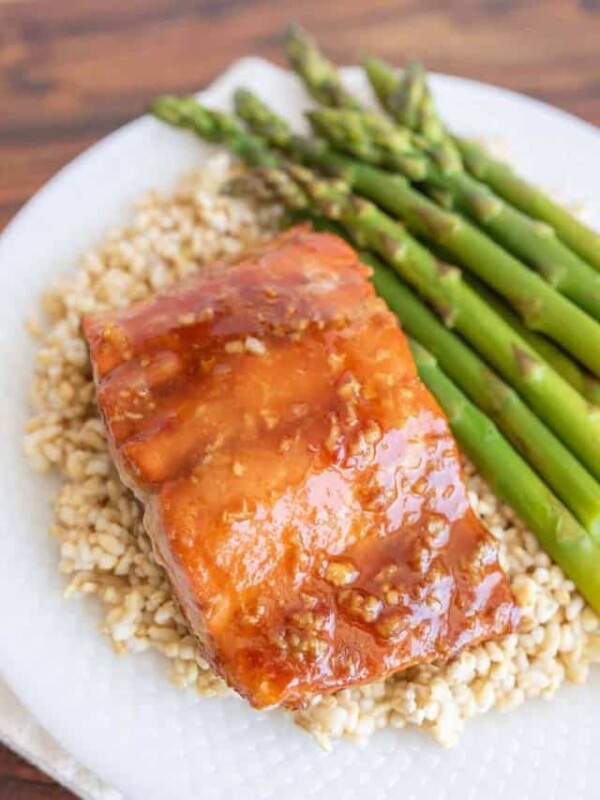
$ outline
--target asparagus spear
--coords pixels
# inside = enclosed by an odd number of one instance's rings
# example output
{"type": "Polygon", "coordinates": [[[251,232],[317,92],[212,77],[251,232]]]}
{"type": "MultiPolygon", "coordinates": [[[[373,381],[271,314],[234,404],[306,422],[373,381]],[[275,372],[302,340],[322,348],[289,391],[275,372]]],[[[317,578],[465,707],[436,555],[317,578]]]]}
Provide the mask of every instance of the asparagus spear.
{"type": "MultiPolygon", "coordinates": [[[[473,274],[465,271],[462,277],[515,331],[522,338],[562,377],[593,405],[600,406],[600,379],[596,378],[569,354],[545,336],[527,328],[513,309],[498,295],[473,274]]],[[[427,248],[443,262],[454,263],[455,259],[445,248],[429,243],[427,248]]]]}
{"type": "Polygon", "coordinates": [[[164,95],[155,99],[150,106],[150,112],[158,118],[175,126],[190,129],[206,141],[224,145],[251,166],[277,166],[278,158],[273,154],[263,138],[249,134],[237,121],[233,116],[216,111],[208,111],[193,97],[178,97],[170,95],[164,95]]]}
{"type": "Polygon", "coordinates": [[[545,550],[574,582],[593,608],[600,613],[600,546],[588,537],[569,512],[500,433],[490,419],[477,409],[440,369],[433,356],[415,342],[411,342],[411,348],[421,378],[435,397],[447,416],[453,433],[463,449],[477,467],[495,493],[511,506],[536,536],[545,550]]]}
{"type": "Polygon", "coordinates": [[[470,216],[506,247],[538,270],[548,282],[595,317],[600,319],[600,279],[593,268],[557,238],[553,228],[547,227],[506,203],[485,185],[462,170],[462,162],[457,146],[436,111],[422,65],[417,62],[409,62],[401,77],[383,62],[373,59],[365,60],[365,68],[380,100],[395,118],[409,129],[418,132],[429,144],[435,158],[435,163],[422,152],[410,152],[405,130],[402,137],[382,118],[361,108],[360,103],[345,89],[334,65],[326,59],[309,36],[297,27],[287,35],[286,49],[290,63],[302,78],[313,97],[327,106],[355,111],[362,119],[362,124],[354,117],[355,126],[351,124],[353,115],[346,115],[346,126],[327,124],[327,111],[313,112],[312,121],[318,124],[321,133],[324,126],[328,137],[337,134],[334,144],[368,161],[398,169],[411,180],[425,180],[436,191],[450,192],[459,209],[470,216]],[[386,158],[364,145],[368,134],[365,130],[357,135],[357,125],[368,128],[369,123],[387,139],[386,158]],[[335,87],[335,91],[323,91],[323,86],[335,87]]]}
{"type": "MultiPolygon", "coordinates": [[[[600,406],[600,381],[582,368],[562,350],[543,336],[531,331],[524,326],[516,314],[493,292],[474,276],[463,274],[463,280],[499,315],[504,319],[522,339],[526,341],[547,364],[592,404],[600,406]]],[[[324,218],[311,208],[308,200],[305,195],[299,203],[291,205],[292,209],[283,218],[285,227],[301,221],[309,221],[317,230],[325,230],[347,239],[352,239],[338,223],[324,218]]],[[[383,264],[373,253],[364,250],[359,252],[361,259],[375,268],[383,264]]],[[[442,261],[447,260],[447,255],[440,247],[436,253],[442,261]]],[[[418,335],[414,333],[414,337],[418,340],[418,335]]]]}
{"type": "MultiPolygon", "coordinates": [[[[463,165],[458,147],[447,133],[441,119],[437,113],[426,79],[425,72],[422,64],[416,61],[409,61],[406,65],[401,79],[388,99],[391,105],[401,110],[399,118],[409,129],[420,132],[436,149],[440,157],[440,163],[446,171],[461,170],[463,165]]],[[[364,66],[368,74],[370,61],[366,60],[364,66]]]]}
{"type": "Polygon", "coordinates": [[[539,277],[478,229],[459,216],[439,207],[412,188],[407,180],[399,175],[393,175],[329,149],[324,142],[314,138],[295,136],[287,124],[251,92],[239,89],[236,93],[236,110],[254,132],[268,140],[272,129],[277,125],[277,138],[271,141],[272,145],[285,149],[292,157],[323,170],[340,174],[354,191],[367,197],[401,219],[411,232],[445,248],[460,262],[507,299],[529,328],[543,332],[564,347],[595,374],[600,376],[600,324],[555,291],[539,277]]]}
{"type": "MultiPolygon", "coordinates": [[[[593,405],[600,406],[600,380],[584,368],[565,351],[543,335],[527,328],[516,313],[500,296],[490,289],[479,279],[471,273],[463,272],[463,278],[515,331],[522,338],[562,377],[593,405]]],[[[441,260],[447,262],[454,262],[453,257],[443,247],[429,244],[429,249],[441,260]]]]}
{"type": "Polygon", "coordinates": [[[593,404],[600,406],[600,381],[585,370],[565,352],[543,336],[526,328],[518,317],[507,304],[475,277],[465,274],[465,279],[477,292],[551,367],[583,396],[593,404]]]}
{"type": "MultiPolygon", "coordinates": [[[[600,382],[582,368],[562,350],[543,336],[527,329],[513,311],[495,294],[476,278],[471,275],[463,275],[463,279],[523,339],[527,342],[546,363],[584,397],[595,405],[600,406],[600,382]]],[[[303,199],[297,211],[290,211],[284,217],[285,225],[292,225],[299,221],[309,220],[316,229],[329,231],[349,240],[348,235],[338,223],[327,220],[307,208],[307,200],[303,199]]],[[[385,269],[380,260],[369,251],[363,250],[359,253],[361,260],[375,268],[375,279],[377,276],[377,268],[385,269]]],[[[447,255],[440,249],[437,255],[443,260],[447,260],[447,255]]],[[[410,333],[415,339],[420,340],[417,330],[410,333]]],[[[405,284],[406,290],[410,291],[409,285],[405,284]]],[[[457,382],[460,386],[460,380],[456,378],[457,382]]],[[[398,275],[395,280],[401,280],[398,275]]],[[[413,292],[413,297],[418,298],[413,292]]]]}
{"type": "Polygon", "coordinates": [[[596,478],[600,480],[600,414],[538,356],[535,351],[462,280],[460,270],[438,261],[430,252],[372,203],[349,193],[347,185],[341,180],[323,180],[301,167],[290,165],[284,169],[255,171],[254,179],[272,187],[274,193],[286,202],[281,186],[287,182],[298,183],[322,215],[341,223],[357,246],[373,249],[434,307],[447,324],[452,325],[514,388],[518,390],[538,414],[579,458],[596,478]]]}
{"type": "MultiPolygon", "coordinates": [[[[287,59],[294,70],[299,74],[312,97],[318,102],[326,106],[358,110],[374,116],[381,116],[366,110],[357,98],[345,89],[342,80],[333,64],[323,55],[312,38],[296,24],[288,28],[285,39],[285,48],[287,59]]],[[[428,119],[425,114],[423,118],[423,127],[432,145],[432,152],[446,170],[462,166],[460,153],[448,137],[437,137],[432,126],[439,126],[438,117],[432,114],[428,119]]],[[[422,107],[421,98],[419,98],[418,105],[419,112],[422,107]]],[[[423,80],[422,88],[427,89],[426,84],[423,80]]]]}
{"type": "Polygon", "coordinates": [[[377,259],[368,257],[362,259],[374,269],[373,282],[378,293],[398,316],[406,333],[429,350],[437,359],[442,369],[481,410],[491,417],[515,447],[562,500],[591,535],[600,540],[600,485],[521,399],[517,393],[491,370],[460,338],[445,327],[432,311],[427,308],[403,280],[377,259]]]}
{"type": "MultiPolygon", "coordinates": [[[[429,118],[436,118],[439,124],[436,131],[436,141],[442,135],[444,142],[453,142],[460,149],[466,166],[474,177],[486,183],[501,197],[526,214],[550,225],[562,241],[591,266],[600,271],[600,235],[580,221],[539,189],[518,176],[509,166],[491,157],[478,145],[463,138],[451,137],[437,113],[427,89],[426,112],[429,118]]],[[[394,69],[379,60],[370,59],[364,64],[371,83],[382,104],[394,118],[412,128],[425,133],[414,121],[419,117],[414,108],[422,101],[422,96],[415,92],[411,95],[402,89],[407,79],[398,76],[394,69]]],[[[423,73],[422,82],[426,84],[423,73]]]]}
{"type": "Polygon", "coordinates": [[[285,47],[286,55],[293,68],[307,75],[307,85],[314,99],[323,104],[353,108],[361,107],[358,101],[345,89],[341,80],[336,71],[330,69],[330,64],[315,46],[312,41],[299,26],[292,24],[287,29],[285,39],[285,47]]]}
{"type": "Polygon", "coordinates": [[[460,162],[460,154],[436,109],[427,83],[425,71],[421,62],[409,61],[401,75],[380,59],[368,58],[363,61],[365,71],[380,103],[394,119],[414,131],[418,131],[431,142],[437,144],[446,143],[456,151],[457,167],[460,162]]]}
{"type": "Polygon", "coordinates": [[[448,191],[458,209],[470,217],[510,251],[529,263],[554,287],[597,319],[600,319],[600,274],[563,244],[556,236],[552,228],[529,217],[505,202],[491,191],[488,186],[462,171],[443,172],[425,150],[398,133],[398,129],[384,118],[379,119],[374,115],[355,110],[324,108],[311,111],[308,115],[316,131],[323,136],[335,147],[375,165],[400,171],[412,181],[420,171],[422,181],[434,188],[448,191]]]}
{"type": "MultiPolygon", "coordinates": [[[[288,27],[285,38],[285,50],[289,63],[302,78],[311,96],[320,103],[326,106],[359,110],[364,114],[371,114],[375,117],[380,116],[364,108],[358,99],[344,87],[342,80],[332,63],[321,53],[313,39],[301,28],[295,24],[288,27]]],[[[410,156],[405,166],[415,180],[422,176],[422,168],[417,163],[415,174],[410,172],[410,156]]],[[[410,130],[398,131],[398,135],[403,136],[407,141],[415,138],[410,136],[410,130]]],[[[440,151],[441,163],[450,168],[451,164],[446,161],[440,151]]],[[[458,150],[454,147],[455,157],[460,161],[458,150]]],[[[437,155],[439,148],[433,147],[431,151],[437,155]]]]}
{"type": "Polygon", "coordinates": [[[552,226],[560,238],[572,249],[596,269],[600,271],[600,235],[582,222],[562,206],[553,201],[550,197],[537,187],[524,180],[508,165],[492,157],[482,148],[475,143],[462,138],[456,140],[463,156],[465,164],[472,175],[488,184],[499,195],[524,212],[552,226]]]}

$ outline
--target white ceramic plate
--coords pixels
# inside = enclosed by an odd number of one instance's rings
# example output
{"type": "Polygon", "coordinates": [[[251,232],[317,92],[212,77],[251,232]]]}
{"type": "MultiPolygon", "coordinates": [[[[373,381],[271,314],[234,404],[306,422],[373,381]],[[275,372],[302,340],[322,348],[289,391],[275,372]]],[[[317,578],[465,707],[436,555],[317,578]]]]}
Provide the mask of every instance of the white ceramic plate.
{"type": "MultiPolygon", "coordinates": [[[[197,164],[209,150],[195,138],[144,117],[103,140],[59,173],[25,206],[0,239],[0,462],[2,501],[0,505],[0,672],[41,723],[82,762],[133,800],[182,800],[219,798],[304,800],[329,797],[381,799],[504,798],[598,798],[600,771],[596,740],[600,719],[600,671],[585,686],[563,688],[552,703],[530,702],[511,714],[491,713],[471,722],[458,748],[444,752],[421,733],[389,731],[373,736],[364,748],[342,741],[331,755],[322,752],[308,736],[278,713],[255,713],[236,698],[208,701],[170,687],[159,659],[148,655],[117,658],[97,631],[97,608],[93,602],[63,602],[55,544],[46,536],[52,481],[31,475],[21,453],[21,434],[27,415],[27,391],[34,354],[23,328],[24,316],[34,310],[43,285],[58,273],[74,266],[78,253],[99,240],[105,227],[125,220],[130,203],[147,187],[169,188],[181,172],[197,164]]],[[[433,89],[450,126],[467,134],[508,137],[513,156],[526,174],[573,199],[589,204],[592,221],[600,226],[600,134],[592,127],[547,106],[509,92],[460,79],[436,76],[433,89]]],[[[208,104],[226,108],[233,87],[243,84],[253,88],[298,123],[307,101],[296,78],[260,60],[239,61],[203,95],[208,104]]],[[[357,69],[345,73],[354,88],[367,93],[357,69]]]]}

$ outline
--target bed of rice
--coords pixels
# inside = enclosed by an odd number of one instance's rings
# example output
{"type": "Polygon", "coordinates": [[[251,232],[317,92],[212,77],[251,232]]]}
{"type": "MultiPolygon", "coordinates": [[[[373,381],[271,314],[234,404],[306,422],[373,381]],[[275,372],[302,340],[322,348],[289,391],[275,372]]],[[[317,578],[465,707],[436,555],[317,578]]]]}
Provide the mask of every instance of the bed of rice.
{"type": "MultiPolygon", "coordinates": [[[[139,202],[129,227],[109,231],[100,247],[84,256],[78,268],[58,281],[42,298],[45,324],[29,320],[30,332],[41,340],[31,391],[32,415],[27,428],[24,450],[36,470],[58,470],[63,482],[55,500],[51,530],[60,550],[59,568],[67,577],[65,596],[96,594],[104,609],[102,630],[118,653],[136,653],[152,648],[165,654],[171,680],[179,687],[193,687],[206,696],[229,691],[200,656],[162,569],[157,565],[142,524],[140,507],[118,478],[110,460],[103,427],[96,408],[87,349],[80,330],[81,315],[131,303],[196,270],[203,263],[232,255],[272,231],[278,210],[257,207],[217,193],[231,166],[225,157],[218,157],[199,171],[186,177],[170,197],[150,193],[139,202]]],[[[600,660],[600,621],[511,511],[496,498],[468,463],[466,470],[472,505],[500,543],[502,560],[523,611],[521,632],[465,652],[452,663],[411,669],[388,680],[319,699],[310,708],[295,715],[295,721],[316,736],[322,745],[329,748],[331,737],[346,736],[360,739],[383,727],[417,726],[430,732],[443,746],[455,743],[467,719],[491,709],[511,710],[530,697],[551,697],[564,681],[584,682],[591,663],[600,660]]]]}

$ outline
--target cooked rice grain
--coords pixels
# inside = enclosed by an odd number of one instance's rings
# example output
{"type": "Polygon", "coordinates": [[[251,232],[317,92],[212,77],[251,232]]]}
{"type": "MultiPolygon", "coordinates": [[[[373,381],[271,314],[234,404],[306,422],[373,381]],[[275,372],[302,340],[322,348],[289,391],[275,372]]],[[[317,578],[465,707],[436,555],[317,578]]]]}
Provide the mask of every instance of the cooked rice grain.
{"type": "MultiPolygon", "coordinates": [[[[143,526],[140,506],[119,479],[110,459],[105,434],[95,403],[89,358],[80,328],[81,315],[131,303],[195,271],[203,263],[232,256],[272,232],[278,211],[217,194],[231,168],[227,159],[219,156],[199,171],[187,176],[170,198],[150,193],[138,204],[131,226],[109,232],[102,246],[83,257],[79,268],[59,281],[43,298],[42,307],[49,326],[44,334],[34,319],[27,325],[41,343],[30,394],[34,412],[27,426],[24,451],[38,471],[58,470],[64,481],[55,501],[51,531],[60,546],[59,570],[70,578],[64,595],[96,594],[105,608],[102,629],[118,653],[156,649],[168,657],[171,680],[179,687],[195,686],[204,695],[220,695],[229,691],[223,681],[210,671],[189,631],[162,568],[156,562],[143,526]]],[[[550,697],[565,680],[584,682],[591,662],[600,660],[600,629],[598,617],[587,607],[575,589],[509,509],[494,496],[469,464],[465,466],[472,505],[500,543],[502,560],[525,616],[521,632],[463,653],[451,663],[414,668],[384,681],[320,698],[294,718],[327,748],[332,737],[364,738],[379,728],[417,726],[428,730],[443,746],[455,743],[467,719],[493,708],[504,710],[519,706],[527,697],[550,697]]]]}

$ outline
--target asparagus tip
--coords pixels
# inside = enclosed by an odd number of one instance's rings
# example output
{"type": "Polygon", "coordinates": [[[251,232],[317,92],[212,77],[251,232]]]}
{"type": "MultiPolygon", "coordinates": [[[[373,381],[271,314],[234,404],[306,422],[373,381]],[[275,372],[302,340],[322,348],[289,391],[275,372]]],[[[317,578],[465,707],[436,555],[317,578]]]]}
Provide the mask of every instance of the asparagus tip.
{"type": "Polygon", "coordinates": [[[380,59],[372,57],[367,57],[362,60],[362,65],[365,70],[369,76],[376,75],[382,71],[388,71],[389,67],[385,62],[380,59]]]}
{"type": "Polygon", "coordinates": [[[365,69],[372,69],[378,67],[384,63],[379,59],[371,56],[368,56],[362,59],[362,64],[365,69]]]}
{"type": "Polygon", "coordinates": [[[154,99],[150,104],[148,108],[149,112],[159,119],[175,125],[179,124],[182,114],[182,98],[172,95],[163,95],[154,99]]]}
{"type": "Polygon", "coordinates": [[[310,38],[308,34],[300,24],[294,20],[291,20],[286,26],[284,33],[284,41],[286,46],[291,42],[302,40],[307,40],[310,38]]]}
{"type": "Polygon", "coordinates": [[[252,93],[247,88],[239,86],[235,89],[233,94],[234,104],[236,108],[240,103],[243,103],[252,97],[252,93]]]}

